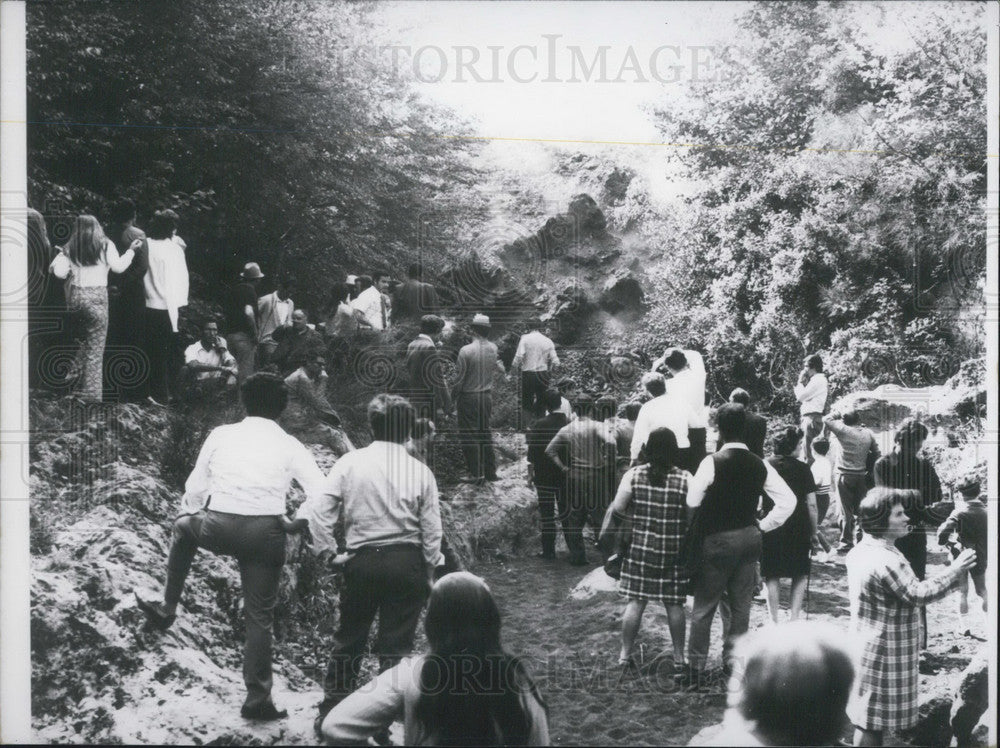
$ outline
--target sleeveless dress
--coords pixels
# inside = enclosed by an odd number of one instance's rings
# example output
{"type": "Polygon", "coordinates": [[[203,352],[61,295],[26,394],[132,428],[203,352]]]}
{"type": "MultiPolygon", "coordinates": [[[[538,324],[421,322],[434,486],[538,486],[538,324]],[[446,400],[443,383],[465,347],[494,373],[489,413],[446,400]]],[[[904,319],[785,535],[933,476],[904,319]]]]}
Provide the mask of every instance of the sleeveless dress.
{"type": "MultiPolygon", "coordinates": [[[[806,500],[807,494],[817,492],[811,469],[803,462],[792,456],[775,456],[767,459],[780,477],[785,481],[796,497],[796,508],[783,526],[762,535],[761,574],[764,578],[786,578],[806,575],[810,572],[811,527],[806,500]]],[[[764,504],[766,510],[771,502],[765,495],[764,504]]]]}
{"type": "Polygon", "coordinates": [[[633,528],[631,545],[626,553],[619,582],[619,592],[631,599],[659,601],[668,604],[684,604],[689,578],[680,564],[679,553],[686,526],[686,495],[690,476],[687,472],[675,467],[666,476],[664,488],[649,484],[649,465],[641,465],[626,473],[622,480],[631,480],[633,528]]]}

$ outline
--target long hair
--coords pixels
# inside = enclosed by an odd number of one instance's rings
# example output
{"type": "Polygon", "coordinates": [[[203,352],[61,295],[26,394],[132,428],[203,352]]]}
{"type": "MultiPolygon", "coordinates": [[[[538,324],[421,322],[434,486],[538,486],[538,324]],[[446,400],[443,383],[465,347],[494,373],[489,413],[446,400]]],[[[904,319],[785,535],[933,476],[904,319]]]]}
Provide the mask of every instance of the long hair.
{"type": "Polygon", "coordinates": [[[435,584],[430,597],[425,623],[430,652],[422,667],[419,679],[420,693],[414,711],[415,718],[427,734],[433,736],[438,746],[476,745],[480,746],[527,745],[530,735],[530,719],[522,704],[522,694],[529,691],[544,708],[544,703],[520,659],[503,652],[500,640],[500,614],[489,588],[482,579],[466,572],[456,572],[445,576],[435,584]]]}
{"type": "Polygon", "coordinates": [[[662,488],[666,485],[666,476],[677,464],[678,448],[675,434],[669,428],[657,428],[650,433],[645,446],[645,451],[649,466],[648,478],[651,485],[662,488]]]}
{"type": "Polygon", "coordinates": [[[797,449],[803,436],[803,432],[798,426],[792,425],[787,425],[776,435],[772,438],[772,448],[775,455],[782,456],[792,456],[797,449]]]}
{"type": "Polygon", "coordinates": [[[94,216],[85,214],[78,216],[75,220],[73,230],[64,248],[70,260],[75,264],[81,266],[92,266],[98,263],[106,249],[108,241],[100,224],[94,216]]]}

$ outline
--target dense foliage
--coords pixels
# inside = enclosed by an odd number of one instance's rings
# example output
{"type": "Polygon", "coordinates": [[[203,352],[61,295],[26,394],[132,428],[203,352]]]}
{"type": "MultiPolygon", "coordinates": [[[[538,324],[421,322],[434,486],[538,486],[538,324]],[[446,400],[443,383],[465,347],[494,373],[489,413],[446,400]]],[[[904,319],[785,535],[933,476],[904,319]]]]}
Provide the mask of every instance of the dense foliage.
{"type": "MultiPolygon", "coordinates": [[[[209,281],[231,276],[246,260],[259,260],[267,273],[288,272],[300,285],[295,297],[313,305],[325,300],[326,286],[346,272],[364,272],[376,267],[397,269],[421,252],[422,221],[459,203],[472,174],[464,141],[440,134],[461,132],[461,124],[416,99],[385,57],[369,53],[379,37],[378,20],[367,5],[297,0],[179,0],[170,3],[68,0],[30,4],[28,19],[29,178],[32,203],[44,211],[57,242],[65,231],[65,216],[88,210],[105,219],[109,201],[120,195],[132,197],[140,208],[140,221],[158,205],[172,206],[182,215],[182,234],[189,239],[189,264],[209,281]]],[[[427,251],[432,268],[442,248],[427,251]]]]}
{"type": "Polygon", "coordinates": [[[980,353],[986,246],[986,42],[981,4],[950,5],[947,20],[928,12],[906,27],[914,42],[893,53],[877,53],[863,35],[858,5],[811,3],[760,3],[745,14],[722,80],[703,83],[688,107],[660,113],[660,125],[671,141],[702,144],[677,156],[699,186],[673,230],[651,317],[653,338],[699,342],[711,351],[720,395],[735,384],[752,382],[761,399],[790,409],[790,383],[807,352],[825,353],[835,389],[894,382],[915,386],[944,380],[964,360],[980,353]]]}

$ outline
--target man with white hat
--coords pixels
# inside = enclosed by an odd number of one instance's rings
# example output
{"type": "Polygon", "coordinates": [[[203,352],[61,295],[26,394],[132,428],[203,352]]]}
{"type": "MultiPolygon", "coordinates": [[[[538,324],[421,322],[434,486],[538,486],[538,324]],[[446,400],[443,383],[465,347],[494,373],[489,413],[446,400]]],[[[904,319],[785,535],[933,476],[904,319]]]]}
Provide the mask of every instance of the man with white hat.
{"type": "Polygon", "coordinates": [[[461,437],[461,444],[471,480],[478,483],[484,480],[497,481],[495,457],[490,429],[493,379],[496,373],[505,374],[505,369],[498,357],[497,346],[486,338],[490,331],[490,318],[483,314],[475,314],[471,326],[473,341],[461,349],[458,355],[454,374],[450,383],[457,410],[457,424],[461,437]]]}
{"type": "Polygon", "coordinates": [[[240,282],[230,288],[225,309],[228,329],[226,338],[231,352],[236,359],[238,367],[238,381],[241,385],[255,370],[255,354],[258,335],[257,319],[258,299],[257,286],[264,275],[256,262],[247,262],[240,274],[240,282]]]}

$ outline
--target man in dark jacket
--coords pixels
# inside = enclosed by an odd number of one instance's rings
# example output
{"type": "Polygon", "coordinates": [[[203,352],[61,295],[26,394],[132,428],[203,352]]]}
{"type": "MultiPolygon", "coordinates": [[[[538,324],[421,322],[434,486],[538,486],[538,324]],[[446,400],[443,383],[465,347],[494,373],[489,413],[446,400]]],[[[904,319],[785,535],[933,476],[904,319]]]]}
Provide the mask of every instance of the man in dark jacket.
{"type": "Polygon", "coordinates": [[[443,360],[437,345],[437,341],[444,327],[444,320],[437,315],[427,314],[421,318],[420,334],[407,346],[406,365],[410,385],[409,397],[417,412],[417,418],[426,418],[440,422],[443,416],[451,412],[452,408],[451,398],[445,378],[443,360]]]}
{"type": "Polygon", "coordinates": [[[436,290],[431,284],[423,282],[423,266],[418,262],[410,265],[407,272],[408,278],[394,290],[391,308],[391,322],[396,324],[403,320],[420,318],[424,315],[433,314],[439,309],[440,305],[436,290]]]}
{"type": "Polygon", "coordinates": [[[300,308],[293,311],[291,327],[279,327],[272,334],[277,343],[270,361],[278,370],[282,376],[287,376],[316,356],[325,353],[325,345],[322,335],[309,326],[307,312],[300,308]]]}
{"type": "Polygon", "coordinates": [[[565,479],[563,473],[545,453],[546,448],[555,436],[568,422],[566,416],[559,411],[561,396],[558,390],[550,389],[544,391],[541,399],[547,415],[535,420],[526,432],[527,454],[530,478],[537,490],[539,505],[542,550],[539,557],[548,560],[555,559],[556,527],[556,509],[565,534],[567,509],[565,494],[565,479]]]}
{"type": "MultiPolygon", "coordinates": [[[[750,452],[764,459],[764,448],[767,432],[767,422],[765,418],[750,410],[751,397],[747,391],[741,388],[736,388],[730,393],[729,402],[743,405],[745,409],[745,420],[743,440],[750,452]]],[[[720,435],[716,450],[722,449],[723,442],[720,435]]]]}

